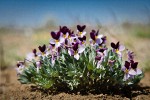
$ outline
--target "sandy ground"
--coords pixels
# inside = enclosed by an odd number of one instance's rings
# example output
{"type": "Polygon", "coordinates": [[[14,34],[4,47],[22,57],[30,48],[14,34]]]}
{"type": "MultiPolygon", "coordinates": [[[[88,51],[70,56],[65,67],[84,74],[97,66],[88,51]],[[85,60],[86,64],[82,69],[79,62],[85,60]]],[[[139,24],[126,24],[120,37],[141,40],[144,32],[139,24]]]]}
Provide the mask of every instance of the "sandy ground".
{"type": "Polygon", "coordinates": [[[131,99],[136,100],[149,100],[150,96],[150,72],[146,72],[145,75],[144,79],[142,79],[137,88],[132,90],[130,94],[129,92],[128,95],[120,94],[121,95],[115,94],[91,94],[85,95],[70,93],[72,94],[66,93],[49,94],[48,92],[42,92],[34,88],[30,85],[23,85],[18,82],[17,79],[16,73],[14,68],[8,68],[10,69],[6,69],[0,72],[0,100],[113,100],[127,100],[131,99]]]}

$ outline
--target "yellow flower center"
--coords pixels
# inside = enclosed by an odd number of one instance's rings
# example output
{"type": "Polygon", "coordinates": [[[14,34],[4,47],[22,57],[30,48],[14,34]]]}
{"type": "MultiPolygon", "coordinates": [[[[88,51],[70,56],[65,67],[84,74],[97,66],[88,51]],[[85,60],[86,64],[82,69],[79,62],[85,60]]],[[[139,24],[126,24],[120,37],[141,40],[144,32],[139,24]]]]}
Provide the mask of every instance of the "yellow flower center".
{"type": "Polygon", "coordinates": [[[95,39],[99,38],[97,37],[99,36],[95,36],[95,39]]]}
{"type": "Polygon", "coordinates": [[[42,55],[45,55],[45,52],[42,52],[42,55]]]}
{"type": "Polygon", "coordinates": [[[74,51],[74,55],[78,54],[77,53],[77,51],[74,51]]]}
{"type": "Polygon", "coordinates": [[[119,51],[120,50],[116,49],[116,53],[119,53],[119,51]]]}
{"type": "Polygon", "coordinates": [[[56,43],[60,42],[58,41],[60,40],[55,40],[56,43]]]}
{"type": "Polygon", "coordinates": [[[104,48],[101,46],[99,46],[99,48],[104,48]]]}
{"type": "Polygon", "coordinates": [[[64,34],[63,37],[66,38],[66,34],[64,34]]]}
{"type": "Polygon", "coordinates": [[[125,73],[128,73],[130,71],[127,69],[125,69],[125,73]]]}
{"type": "Polygon", "coordinates": [[[83,32],[79,32],[79,35],[83,34],[81,33],[83,32]]]}

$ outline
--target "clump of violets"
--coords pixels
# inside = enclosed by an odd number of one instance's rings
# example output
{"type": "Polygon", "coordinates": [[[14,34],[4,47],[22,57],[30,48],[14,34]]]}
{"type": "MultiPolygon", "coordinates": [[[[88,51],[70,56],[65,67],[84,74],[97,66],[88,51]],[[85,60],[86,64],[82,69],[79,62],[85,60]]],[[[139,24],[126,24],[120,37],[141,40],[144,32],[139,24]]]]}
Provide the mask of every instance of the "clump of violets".
{"type": "Polygon", "coordinates": [[[40,46],[36,49],[33,49],[31,53],[28,54],[24,61],[18,61],[16,71],[17,69],[18,80],[22,83],[27,84],[31,83],[36,85],[44,89],[48,89],[57,91],[60,89],[68,89],[68,91],[73,91],[75,90],[80,91],[84,91],[82,90],[88,91],[100,89],[105,86],[105,87],[118,86],[123,87],[127,85],[133,84],[137,84],[143,76],[143,72],[137,67],[138,63],[134,59],[134,53],[125,48],[125,46],[121,45],[120,42],[114,43],[115,42],[110,43],[110,48],[108,48],[106,44],[107,40],[106,36],[100,34],[98,29],[97,31],[93,30],[89,33],[86,32],[86,26],[77,25],[77,32],[73,31],[66,26],[60,26],[59,30],[50,32],[51,37],[47,46],[46,44],[40,46]],[[128,59],[123,60],[122,54],[126,54],[128,59]],[[90,39],[86,39],[88,34],[90,35],[90,39]]]}

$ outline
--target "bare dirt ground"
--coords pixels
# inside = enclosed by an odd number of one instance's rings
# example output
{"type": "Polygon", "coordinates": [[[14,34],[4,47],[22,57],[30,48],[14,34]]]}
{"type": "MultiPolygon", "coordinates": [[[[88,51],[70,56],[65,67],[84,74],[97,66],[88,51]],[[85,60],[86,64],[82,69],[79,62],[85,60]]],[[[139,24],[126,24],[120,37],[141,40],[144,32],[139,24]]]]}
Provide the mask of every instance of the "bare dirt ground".
{"type": "Polygon", "coordinates": [[[139,84],[139,86],[134,89],[129,93],[127,93],[127,95],[123,93],[119,94],[120,93],[116,94],[92,94],[82,95],[79,93],[76,94],[72,93],[63,93],[65,92],[55,94],[51,94],[47,92],[46,93],[38,90],[34,88],[30,85],[23,85],[18,82],[20,81],[17,81],[17,76],[14,68],[9,68],[2,71],[0,71],[0,100],[127,100],[131,99],[136,100],[149,100],[150,96],[150,72],[146,72],[145,75],[144,80],[143,78],[139,84]]]}

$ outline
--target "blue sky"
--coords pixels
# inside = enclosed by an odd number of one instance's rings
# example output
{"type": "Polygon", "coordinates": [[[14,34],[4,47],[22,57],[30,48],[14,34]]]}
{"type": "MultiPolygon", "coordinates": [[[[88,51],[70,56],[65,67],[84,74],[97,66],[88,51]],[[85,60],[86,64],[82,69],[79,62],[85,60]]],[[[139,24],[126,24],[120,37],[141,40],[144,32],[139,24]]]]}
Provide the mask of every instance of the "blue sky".
{"type": "Polygon", "coordinates": [[[94,23],[98,20],[99,21],[103,24],[108,24],[114,22],[121,22],[125,21],[146,23],[149,19],[148,18],[148,13],[150,17],[150,0],[0,0],[0,26],[12,25],[27,26],[34,26],[42,24],[47,19],[52,18],[56,20],[58,24],[70,24],[78,20],[84,23],[85,22],[90,23],[94,23]]]}

